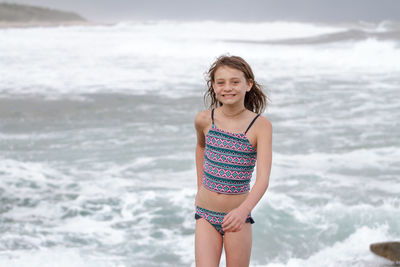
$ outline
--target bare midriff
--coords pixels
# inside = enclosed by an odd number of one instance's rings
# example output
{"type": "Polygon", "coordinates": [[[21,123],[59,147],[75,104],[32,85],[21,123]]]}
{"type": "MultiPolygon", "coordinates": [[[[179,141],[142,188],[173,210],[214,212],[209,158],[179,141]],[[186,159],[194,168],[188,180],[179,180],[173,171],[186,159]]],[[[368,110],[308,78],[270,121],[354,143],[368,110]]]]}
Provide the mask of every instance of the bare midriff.
{"type": "Polygon", "coordinates": [[[249,192],[241,194],[224,194],[208,190],[208,189],[201,185],[197,193],[197,201],[196,205],[203,208],[218,212],[223,212],[227,213],[235,208],[239,207],[242,202],[247,198],[249,192]]]}

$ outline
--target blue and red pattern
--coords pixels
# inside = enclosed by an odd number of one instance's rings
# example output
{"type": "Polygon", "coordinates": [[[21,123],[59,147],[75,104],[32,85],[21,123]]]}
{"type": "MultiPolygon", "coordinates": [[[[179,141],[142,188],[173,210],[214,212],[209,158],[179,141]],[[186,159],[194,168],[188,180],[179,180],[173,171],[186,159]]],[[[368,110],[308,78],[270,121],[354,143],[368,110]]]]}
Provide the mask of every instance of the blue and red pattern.
{"type": "Polygon", "coordinates": [[[206,146],[204,155],[203,174],[203,184],[208,190],[226,194],[239,194],[248,192],[250,189],[250,183],[256,162],[257,151],[252,145],[244,133],[231,133],[218,128],[213,123],[209,131],[206,136],[206,146]]]}

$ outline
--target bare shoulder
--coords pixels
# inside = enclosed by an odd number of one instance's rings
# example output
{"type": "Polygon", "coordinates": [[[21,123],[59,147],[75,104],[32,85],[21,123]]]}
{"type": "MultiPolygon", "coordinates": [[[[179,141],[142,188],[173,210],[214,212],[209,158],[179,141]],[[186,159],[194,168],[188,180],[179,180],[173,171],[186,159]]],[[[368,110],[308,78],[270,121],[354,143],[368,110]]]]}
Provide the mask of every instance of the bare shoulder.
{"type": "Polygon", "coordinates": [[[211,114],[211,110],[204,110],[197,113],[194,119],[195,128],[199,131],[202,131],[210,122],[211,114]]]}
{"type": "Polygon", "coordinates": [[[272,124],[268,118],[262,115],[260,115],[257,120],[256,126],[258,135],[262,135],[263,136],[268,135],[272,135],[272,124]]]}

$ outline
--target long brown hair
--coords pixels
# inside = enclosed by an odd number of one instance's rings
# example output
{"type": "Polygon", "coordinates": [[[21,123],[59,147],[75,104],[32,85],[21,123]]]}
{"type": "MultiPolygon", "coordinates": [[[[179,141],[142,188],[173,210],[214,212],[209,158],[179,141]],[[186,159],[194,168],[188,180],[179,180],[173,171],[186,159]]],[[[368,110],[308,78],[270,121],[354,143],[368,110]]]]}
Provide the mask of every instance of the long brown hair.
{"type": "Polygon", "coordinates": [[[244,105],[247,109],[259,114],[263,113],[267,105],[268,97],[264,94],[262,90],[262,86],[255,81],[254,75],[251,68],[247,62],[242,58],[238,56],[221,55],[217,59],[211,66],[209,70],[205,73],[206,77],[207,86],[207,90],[204,95],[204,102],[207,107],[207,100],[211,100],[208,108],[215,108],[219,106],[223,106],[221,102],[217,100],[215,93],[212,86],[212,83],[215,82],[215,73],[219,67],[224,66],[230,67],[238,70],[243,72],[244,75],[247,82],[253,82],[253,85],[248,93],[247,91],[245,95],[244,105]]]}

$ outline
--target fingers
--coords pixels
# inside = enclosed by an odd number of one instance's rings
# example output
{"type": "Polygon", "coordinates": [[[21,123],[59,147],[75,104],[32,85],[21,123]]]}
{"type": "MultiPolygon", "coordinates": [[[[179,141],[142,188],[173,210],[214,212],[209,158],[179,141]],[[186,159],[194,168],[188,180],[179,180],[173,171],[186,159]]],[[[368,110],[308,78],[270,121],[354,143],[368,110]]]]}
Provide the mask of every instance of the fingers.
{"type": "Polygon", "coordinates": [[[242,228],[244,222],[241,222],[241,221],[238,215],[233,212],[229,212],[231,213],[226,214],[223,219],[222,224],[223,231],[230,232],[228,231],[233,232],[240,231],[242,228]]]}
{"type": "Polygon", "coordinates": [[[232,224],[224,228],[223,229],[224,232],[236,232],[241,230],[242,228],[241,224],[232,224]]]}
{"type": "Polygon", "coordinates": [[[223,231],[229,232],[229,231],[233,232],[240,231],[242,227],[242,224],[239,219],[228,218],[222,225],[223,229],[223,231]]]}
{"type": "Polygon", "coordinates": [[[224,228],[225,226],[225,228],[229,226],[230,225],[232,220],[230,215],[228,212],[228,214],[224,216],[222,223],[222,227],[224,228]]]}

